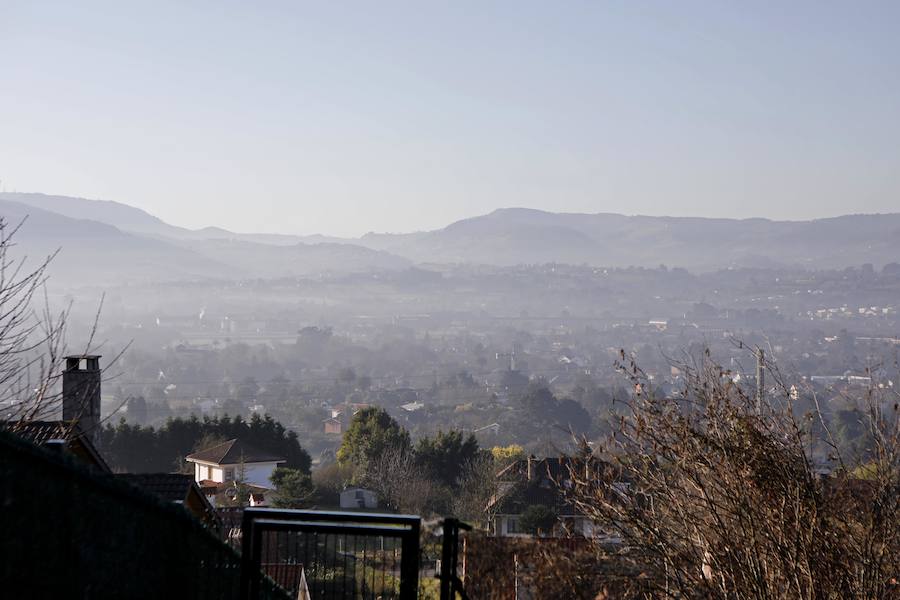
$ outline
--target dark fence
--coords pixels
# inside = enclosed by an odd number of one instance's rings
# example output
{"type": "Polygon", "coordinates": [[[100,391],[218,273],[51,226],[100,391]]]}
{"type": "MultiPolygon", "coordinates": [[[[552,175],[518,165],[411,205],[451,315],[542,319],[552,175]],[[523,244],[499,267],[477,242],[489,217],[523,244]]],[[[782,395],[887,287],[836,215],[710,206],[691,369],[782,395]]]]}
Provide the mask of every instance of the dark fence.
{"type": "MultiPolygon", "coordinates": [[[[164,502],[106,474],[92,470],[64,454],[47,451],[0,430],[0,587],[5,597],[40,598],[239,598],[242,562],[239,555],[178,506],[164,502]]],[[[265,577],[256,577],[258,598],[286,598],[286,594],[265,577]]]]}
{"type": "Polygon", "coordinates": [[[468,596],[465,591],[459,568],[461,544],[461,533],[473,530],[471,526],[454,518],[446,518],[442,523],[442,548],[440,569],[436,576],[440,582],[439,586],[440,600],[455,600],[458,596],[463,600],[468,600],[468,596]]]}
{"type": "Polygon", "coordinates": [[[218,527],[216,532],[218,537],[236,551],[240,552],[241,547],[243,516],[244,507],[217,507],[216,512],[219,522],[218,527]]]}
{"type": "Polygon", "coordinates": [[[418,585],[420,520],[417,516],[362,513],[285,510],[251,508],[244,511],[242,538],[246,577],[242,584],[246,597],[255,599],[260,580],[259,573],[268,575],[295,598],[308,590],[310,598],[369,598],[410,600],[416,598],[418,585]]]}
{"type": "Polygon", "coordinates": [[[207,528],[177,505],[163,501],[108,474],[84,465],[63,451],[49,451],[0,430],[0,588],[11,597],[132,598],[337,598],[362,599],[467,598],[462,586],[465,573],[461,533],[469,528],[455,519],[446,519],[425,546],[420,544],[421,522],[418,516],[363,513],[260,509],[220,509],[216,529],[207,528]]]}

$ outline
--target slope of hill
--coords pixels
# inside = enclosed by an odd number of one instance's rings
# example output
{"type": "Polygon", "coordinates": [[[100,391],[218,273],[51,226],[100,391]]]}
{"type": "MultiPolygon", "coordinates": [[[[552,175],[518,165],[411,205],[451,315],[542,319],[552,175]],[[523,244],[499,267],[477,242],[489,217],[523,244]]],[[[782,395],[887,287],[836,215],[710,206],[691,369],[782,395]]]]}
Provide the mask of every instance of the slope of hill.
{"type": "Polygon", "coordinates": [[[218,227],[210,227],[194,230],[172,225],[138,208],[120,202],[35,193],[0,193],[0,199],[24,204],[72,218],[91,220],[111,225],[123,231],[161,238],[180,240],[232,239],[277,245],[293,245],[306,240],[301,236],[282,234],[245,234],[232,232],[218,227]]]}
{"type": "Polygon", "coordinates": [[[408,268],[412,263],[409,259],[356,245],[335,243],[295,244],[290,246],[263,244],[231,239],[212,239],[208,240],[183,242],[185,246],[198,254],[232,265],[250,277],[261,278],[295,277],[324,274],[344,274],[374,272],[408,268]]]}
{"type": "Polygon", "coordinates": [[[190,230],[170,225],[158,218],[138,208],[117,202],[35,193],[0,193],[0,199],[27,205],[74,219],[89,220],[111,225],[121,230],[136,233],[159,235],[171,237],[179,237],[190,230]]]}
{"type": "Polygon", "coordinates": [[[895,260],[900,254],[900,214],[874,215],[852,215],[808,221],[773,221],[765,219],[715,219],[560,213],[516,208],[497,210],[487,215],[459,221],[439,230],[408,235],[364,236],[360,242],[368,245],[374,242],[381,249],[423,262],[469,262],[502,265],[548,262],[584,263],[600,266],[656,266],[662,263],[697,270],[710,270],[740,266],[797,265],[811,267],[844,267],[868,262],[878,265],[895,260]]]}
{"type": "Polygon", "coordinates": [[[15,258],[28,258],[28,263],[33,265],[56,251],[60,251],[52,263],[50,273],[52,282],[69,285],[82,284],[88,285],[156,280],[196,279],[233,277],[238,274],[235,269],[186,249],[157,240],[126,233],[110,225],[90,220],[73,218],[19,203],[0,200],[0,214],[12,227],[24,221],[16,234],[11,254],[15,258]]]}
{"type": "MultiPolygon", "coordinates": [[[[332,243],[303,244],[295,242],[291,245],[258,243],[231,238],[228,231],[209,228],[195,238],[182,239],[152,234],[135,234],[96,220],[75,218],[31,205],[0,199],[0,215],[13,225],[26,221],[15,236],[16,246],[13,253],[16,257],[28,256],[31,265],[60,249],[50,268],[51,283],[63,285],[104,285],[112,283],[209,279],[271,278],[328,274],[345,274],[406,268],[412,263],[407,259],[357,245],[332,243]]],[[[83,206],[94,208],[88,214],[146,229],[155,228],[156,233],[171,226],[144,212],[116,203],[89,204],[93,200],[83,206]]],[[[66,197],[44,197],[40,201],[46,206],[67,205],[66,213],[75,214],[66,197]]]]}

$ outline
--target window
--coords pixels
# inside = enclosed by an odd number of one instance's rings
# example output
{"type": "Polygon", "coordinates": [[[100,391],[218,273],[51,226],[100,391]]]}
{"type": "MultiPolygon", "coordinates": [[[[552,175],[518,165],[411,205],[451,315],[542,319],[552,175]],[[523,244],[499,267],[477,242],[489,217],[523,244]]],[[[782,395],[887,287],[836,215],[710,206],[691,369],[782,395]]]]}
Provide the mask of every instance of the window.
{"type": "Polygon", "coordinates": [[[233,481],[235,477],[235,473],[234,468],[226,468],[224,471],[224,480],[227,481],[233,481]]]}
{"type": "Polygon", "coordinates": [[[506,520],[506,534],[512,534],[521,533],[517,517],[508,517],[506,520]]]}

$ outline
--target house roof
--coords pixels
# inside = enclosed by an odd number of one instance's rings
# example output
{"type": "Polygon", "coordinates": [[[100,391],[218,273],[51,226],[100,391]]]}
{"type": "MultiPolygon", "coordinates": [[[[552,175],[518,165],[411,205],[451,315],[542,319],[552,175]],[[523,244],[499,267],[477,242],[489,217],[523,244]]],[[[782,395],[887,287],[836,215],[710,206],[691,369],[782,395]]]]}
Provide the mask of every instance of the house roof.
{"type": "Polygon", "coordinates": [[[116,474],[117,478],[125,481],[166,502],[178,503],[204,523],[218,525],[221,521],[215,509],[206,496],[190,475],[174,473],[151,473],[149,474],[116,474]]]}
{"type": "Polygon", "coordinates": [[[193,476],[175,473],[157,473],[135,474],[117,474],[116,477],[128,482],[167,501],[176,502],[181,502],[185,501],[194,483],[193,476]]]}
{"type": "Polygon", "coordinates": [[[479,427],[473,430],[473,433],[477,433],[490,429],[495,429],[499,430],[500,426],[500,424],[496,422],[490,424],[485,426],[479,427]]]}
{"type": "Polygon", "coordinates": [[[91,441],[78,426],[77,421],[55,420],[57,421],[0,422],[0,427],[9,430],[20,437],[40,446],[54,440],[61,440],[65,441],[67,449],[83,460],[105,472],[111,472],[111,469],[91,441]]]}
{"type": "Polygon", "coordinates": [[[53,440],[64,440],[68,441],[73,431],[74,423],[67,421],[31,421],[33,422],[16,423],[13,428],[14,432],[21,437],[27,439],[37,445],[41,445],[53,440]]]}
{"type": "Polygon", "coordinates": [[[186,460],[194,462],[202,462],[223,465],[246,463],[275,462],[286,462],[284,458],[254,447],[238,439],[234,439],[187,456],[186,460]]]}
{"type": "MultiPolygon", "coordinates": [[[[584,464],[583,460],[567,457],[535,458],[515,461],[497,474],[500,492],[492,502],[499,514],[521,514],[527,507],[535,505],[544,505],[556,511],[559,516],[573,516],[579,514],[567,497],[566,482],[569,478],[569,468],[583,468],[584,464]],[[529,460],[532,464],[529,473],[529,460]]],[[[590,468],[599,469],[602,463],[597,462],[590,468]]]]}

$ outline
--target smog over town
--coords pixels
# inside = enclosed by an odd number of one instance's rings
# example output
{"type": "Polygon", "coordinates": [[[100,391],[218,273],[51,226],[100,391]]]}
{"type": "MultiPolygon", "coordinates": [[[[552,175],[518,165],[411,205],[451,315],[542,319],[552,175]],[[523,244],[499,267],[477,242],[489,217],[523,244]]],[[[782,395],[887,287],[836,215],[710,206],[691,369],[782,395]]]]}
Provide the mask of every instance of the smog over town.
{"type": "Polygon", "coordinates": [[[89,2],[0,3],[0,451],[5,485],[0,580],[29,597],[54,597],[76,588],[87,597],[179,596],[210,598],[900,598],[900,41],[900,5],[823,3],[459,4],[154,3],[89,2]],[[138,585],[141,571],[170,575],[138,585]]]}

